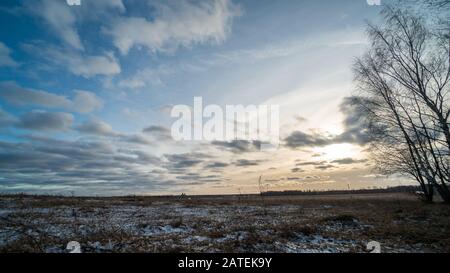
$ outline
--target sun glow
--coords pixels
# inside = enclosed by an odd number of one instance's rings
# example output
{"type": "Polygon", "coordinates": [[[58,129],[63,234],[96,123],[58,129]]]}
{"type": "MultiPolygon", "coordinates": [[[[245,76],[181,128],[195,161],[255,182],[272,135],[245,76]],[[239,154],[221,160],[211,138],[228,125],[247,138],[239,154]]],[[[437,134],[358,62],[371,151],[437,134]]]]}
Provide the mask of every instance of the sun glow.
{"type": "Polygon", "coordinates": [[[316,148],[314,152],[317,153],[322,154],[321,158],[329,160],[333,160],[345,158],[352,158],[358,155],[359,154],[359,150],[355,145],[344,143],[346,144],[334,144],[319,148],[316,148]]]}

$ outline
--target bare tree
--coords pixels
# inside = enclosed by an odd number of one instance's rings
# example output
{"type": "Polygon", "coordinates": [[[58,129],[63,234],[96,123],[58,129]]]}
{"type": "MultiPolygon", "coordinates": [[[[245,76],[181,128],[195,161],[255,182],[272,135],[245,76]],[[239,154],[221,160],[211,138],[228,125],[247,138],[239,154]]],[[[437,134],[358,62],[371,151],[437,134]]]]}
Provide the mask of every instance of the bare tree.
{"type": "Polygon", "coordinates": [[[382,26],[369,25],[368,30],[371,47],[365,55],[357,60],[354,65],[354,73],[360,96],[354,100],[365,115],[373,139],[371,147],[379,171],[383,173],[403,173],[411,176],[419,182],[428,201],[432,201],[434,189],[438,191],[444,201],[450,203],[450,192],[449,188],[450,174],[449,160],[450,154],[449,108],[450,90],[450,48],[447,36],[437,29],[429,28],[422,18],[403,10],[386,7],[383,12],[386,23],[382,26]]]}
{"type": "Polygon", "coordinates": [[[443,8],[447,6],[450,6],[450,0],[426,0],[425,3],[432,7],[441,8],[443,8]]]}

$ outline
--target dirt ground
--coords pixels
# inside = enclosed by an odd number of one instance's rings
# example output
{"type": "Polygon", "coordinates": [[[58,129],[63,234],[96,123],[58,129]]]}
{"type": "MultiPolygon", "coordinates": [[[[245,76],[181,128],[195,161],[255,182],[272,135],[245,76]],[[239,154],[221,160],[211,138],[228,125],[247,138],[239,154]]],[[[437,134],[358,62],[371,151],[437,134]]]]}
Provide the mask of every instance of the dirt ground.
{"type": "Polygon", "coordinates": [[[390,194],[366,194],[315,196],[258,196],[148,197],[125,197],[91,198],[16,195],[0,197],[0,252],[69,252],[66,248],[69,241],[78,241],[82,252],[260,252],[305,253],[365,252],[369,241],[379,242],[382,252],[450,252],[450,206],[439,204],[424,204],[411,194],[401,193],[390,194]]]}

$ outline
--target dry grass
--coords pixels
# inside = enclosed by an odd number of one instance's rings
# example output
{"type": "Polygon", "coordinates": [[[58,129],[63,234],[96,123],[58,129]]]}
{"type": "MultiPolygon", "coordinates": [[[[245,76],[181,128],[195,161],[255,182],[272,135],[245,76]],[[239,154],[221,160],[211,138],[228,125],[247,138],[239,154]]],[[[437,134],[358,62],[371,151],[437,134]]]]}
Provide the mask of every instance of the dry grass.
{"type": "Polygon", "coordinates": [[[97,198],[60,197],[15,195],[13,196],[0,196],[0,252],[64,252],[67,242],[74,240],[80,242],[83,252],[364,252],[366,243],[374,239],[381,243],[383,252],[450,252],[450,207],[442,204],[424,204],[410,194],[393,194],[369,194],[322,196],[265,196],[263,206],[259,196],[206,196],[182,198],[176,197],[147,197],[137,196],[97,198]]]}

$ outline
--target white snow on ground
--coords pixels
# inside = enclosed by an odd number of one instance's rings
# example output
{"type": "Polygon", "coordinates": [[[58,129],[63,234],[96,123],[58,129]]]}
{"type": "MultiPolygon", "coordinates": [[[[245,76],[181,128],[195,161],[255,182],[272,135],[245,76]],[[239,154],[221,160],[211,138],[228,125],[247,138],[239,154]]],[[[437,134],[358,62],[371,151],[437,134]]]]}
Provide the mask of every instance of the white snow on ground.
{"type": "Polygon", "coordinates": [[[307,236],[299,235],[298,239],[284,244],[276,242],[276,244],[282,252],[293,253],[335,253],[348,252],[358,245],[358,242],[349,240],[340,240],[332,238],[326,238],[322,236],[318,235],[307,236]]]}
{"type": "MultiPolygon", "coordinates": [[[[338,220],[328,219],[327,211],[334,207],[326,205],[315,208],[308,208],[297,205],[258,206],[254,205],[192,205],[173,202],[155,202],[145,205],[135,205],[115,203],[111,205],[93,202],[73,207],[69,205],[49,206],[38,203],[34,206],[11,201],[2,200],[0,212],[0,248],[12,249],[15,244],[30,244],[30,251],[59,252],[67,252],[66,246],[69,241],[79,241],[84,252],[160,252],[168,251],[205,252],[230,251],[237,252],[277,252],[300,253],[328,253],[364,251],[365,242],[352,235],[374,228],[356,219],[338,220]],[[280,229],[286,226],[301,227],[307,219],[319,219],[314,230],[308,233],[295,232],[289,236],[280,236],[280,229]]],[[[407,246],[391,246],[385,248],[392,252],[407,252],[420,250],[423,246],[419,245],[407,246]]]]}

